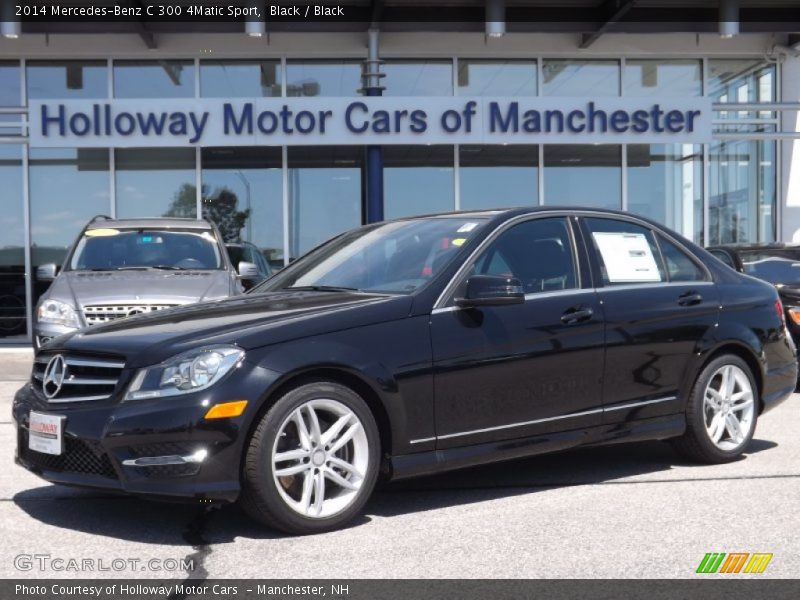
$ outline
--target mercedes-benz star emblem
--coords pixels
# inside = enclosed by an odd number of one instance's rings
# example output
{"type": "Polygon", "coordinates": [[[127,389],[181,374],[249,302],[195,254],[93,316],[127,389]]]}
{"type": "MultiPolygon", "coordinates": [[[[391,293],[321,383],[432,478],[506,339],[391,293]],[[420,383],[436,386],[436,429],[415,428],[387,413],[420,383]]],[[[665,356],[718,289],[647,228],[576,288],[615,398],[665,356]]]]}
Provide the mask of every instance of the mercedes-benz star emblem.
{"type": "Polygon", "coordinates": [[[66,363],[64,357],[60,354],[53,356],[48,363],[43,376],[43,391],[45,396],[49,399],[54,398],[60,391],[66,377],[66,363]]]}

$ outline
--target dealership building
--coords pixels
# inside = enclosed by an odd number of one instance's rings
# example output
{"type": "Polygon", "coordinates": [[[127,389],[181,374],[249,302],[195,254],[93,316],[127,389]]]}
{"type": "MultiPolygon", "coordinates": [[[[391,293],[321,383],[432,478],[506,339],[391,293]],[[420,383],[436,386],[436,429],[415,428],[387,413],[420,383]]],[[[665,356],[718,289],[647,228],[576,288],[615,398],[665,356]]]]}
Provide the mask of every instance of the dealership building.
{"type": "Polygon", "coordinates": [[[274,265],[283,265],[328,238],[369,221],[444,211],[540,205],[606,206],[653,218],[701,244],[800,240],[800,142],[797,135],[800,86],[800,17],[785,19],[794,2],[577,0],[568,4],[579,17],[557,20],[546,10],[563,2],[479,0],[428,4],[432,20],[421,22],[405,1],[338,3],[372,12],[372,19],[322,24],[298,21],[104,22],[2,21],[0,58],[0,343],[29,341],[33,309],[47,284],[36,279],[38,265],[62,261],[75,237],[92,216],[131,217],[229,215],[244,223],[230,241],[252,241],[274,265]],[[438,9],[463,10],[465,21],[441,20],[438,9]],[[514,10],[533,10],[525,20],[514,10]]]}

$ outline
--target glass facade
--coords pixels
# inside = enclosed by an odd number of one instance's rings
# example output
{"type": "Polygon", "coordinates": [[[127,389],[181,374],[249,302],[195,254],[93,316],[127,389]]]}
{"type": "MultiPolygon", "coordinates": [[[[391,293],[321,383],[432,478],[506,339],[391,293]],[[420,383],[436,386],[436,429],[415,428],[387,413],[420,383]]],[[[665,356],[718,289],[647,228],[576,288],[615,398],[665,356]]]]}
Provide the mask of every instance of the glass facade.
{"type": "Polygon", "coordinates": [[[23,196],[22,148],[18,145],[0,145],[0,179],[4,191],[0,195],[0,227],[2,231],[0,245],[0,341],[13,341],[24,337],[27,331],[26,320],[25,247],[23,204],[21,200],[23,196]]]}
{"type": "Polygon", "coordinates": [[[388,219],[423,214],[451,211],[455,209],[454,174],[454,147],[447,145],[428,145],[426,146],[388,146],[384,148],[384,217],[388,219]]]}
{"type": "Polygon", "coordinates": [[[388,60],[383,66],[382,70],[386,75],[381,82],[385,87],[384,96],[448,96],[453,95],[453,66],[452,61],[444,60],[418,60],[410,61],[388,60]]]}
{"type": "Polygon", "coordinates": [[[623,95],[637,97],[655,96],[660,97],[689,97],[702,95],[702,61],[695,59],[671,59],[667,60],[655,59],[628,59],[625,65],[623,95]]]}
{"type": "Polygon", "coordinates": [[[610,145],[545,145],[544,150],[544,204],[553,205],[586,206],[614,209],[620,209],[622,205],[622,146],[610,145]]]}
{"type": "Polygon", "coordinates": [[[225,241],[235,242],[244,240],[255,244],[273,266],[282,266],[284,251],[283,220],[283,185],[281,148],[261,147],[227,148],[203,148],[202,153],[202,203],[203,215],[217,223],[225,241]]]}
{"type": "MultiPolygon", "coordinates": [[[[15,144],[0,145],[0,177],[3,187],[0,245],[3,287],[0,291],[0,340],[27,334],[19,322],[19,299],[26,300],[25,271],[30,275],[29,310],[47,284],[35,281],[36,266],[61,261],[81,227],[96,214],[131,217],[171,215],[214,218],[228,240],[253,242],[275,267],[286,263],[327,239],[363,222],[365,188],[364,148],[360,146],[46,149],[15,144]]],[[[736,139],[736,134],[776,131],[779,127],[777,111],[717,110],[715,131],[734,134],[704,145],[662,144],[383,146],[385,218],[441,211],[561,204],[622,208],[654,219],[703,244],[775,240],[780,168],[777,143],[773,140],[736,139]]],[[[467,57],[389,59],[382,65],[384,96],[490,96],[527,97],[543,96],[688,98],[706,95],[719,103],[776,101],[779,66],[757,58],[496,58],[467,57]]],[[[104,59],[0,61],[0,107],[17,107],[36,99],[172,98],[359,97],[362,84],[360,59],[250,58],[232,59],[108,60],[104,59]]],[[[0,113],[0,136],[20,136],[21,117],[0,113]]]]}
{"type": "MultiPolygon", "coordinates": [[[[109,213],[110,196],[109,153],[108,149],[44,149],[30,148],[29,153],[29,182],[31,263],[34,274],[37,266],[50,263],[61,264],[76,236],[92,217],[109,213]]],[[[34,303],[49,284],[33,280],[34,303]]]]}
{"type": "MultiPolygon", "coordinates": [[[[13,62],[6,62],[0,61],[0,108],[5,107],[20,107],[22,104],[21,81],[21,69],[19,63],[13,62]]],[[[13,114],[0,114],[0,135],[20,135],[21,115],[13,114]]]]}
{"type": "MultiPolygon", "coordinates": [[[[709,144],[709,244],[741,243],[776,239],[777,181],[776,142],[768,140],[727,140],[709,144]]],[[[716,103],[768,102],[776,99],[776,65],[757,60],[709,59],[708,93],[716,103]]],[[[715,117],[723,120],[760,119],[764,122],[745,126],[733,124],[722,127],[723,131],[743,131],[754,132],[775,130],[776,124],[768,122],[777,115],[769,111],[717,111],[715,117]]]]}
{"type": "Polygon", "coordinates": [[[356,96],[360,94],[361,82],[361,63],[357,61],[297,61],[289,60],[286,66],[286,95],[290,97],[325,96],[339,97],[356,96]]]}
{"type": "Polygon", "coordinates": [[[703,237],[703,174],[702,147],[693,145],[671,144],[637,145],[627,145],[627,162],[628,210],[651,218],[661,223],[702,243],[703,237]]]}
{"type": "Polygon", "coordinates": [[[107,98],[109,93],[107,61],[74,61],[29,61],[26,65],[27,93],[29,99],[86,99],[107,98]]]}
{"type": "Polygon", "coordinates": [[[620,62],[615,60],[569,59],[545,59],[542,66],[543,78],[543,96],[620,96],[620,62]]]}
{"type": "Polygon", "coordinates": [[[459,170],[460,210],[501,208],[538,205],[539,145],[460,145],[459,150],[459,170]]]}
{"type": "Polygon", "coordinates": [[[116,216],[120,218],[153,217],[159,216],[170,217],[197,218],[197,191],[195,175],[195,150],[191,148],[150,148],[146,149],[115,149],[116,216]]]}
{"type": "Polygon", "coordinates": [[[538,87],[537,64],[536,60],[491,60],[459,59],[458,64],[457,90],[458,95],[467,96],[536,96],[538,87]]]}
{"type": "Polygon", "coordinates": [[[195,96],[195,66],[192,60],[179,60],[141,61],[129,60],[127,61],[115,61],[113,71],[114,97],[119,98],[187,98],[195,96]]]}
{"type": "Polygon", "coordinates": [[[280,65],[280,61],[256,61],[242,60],[240,61],[204,61],[200,67],[200,95],[204,97],[221,98],[244,97],[280,97],[282,93],[282,83],[280,65]]]}
{"type": "Polygon", "coordinates": [[[288,149],[288,183],[290,243],[289,260],[296,258],[331,237],[361,224],[361,209],[363,150],[358,147],[323,147],[293,147],[288,149]]]}

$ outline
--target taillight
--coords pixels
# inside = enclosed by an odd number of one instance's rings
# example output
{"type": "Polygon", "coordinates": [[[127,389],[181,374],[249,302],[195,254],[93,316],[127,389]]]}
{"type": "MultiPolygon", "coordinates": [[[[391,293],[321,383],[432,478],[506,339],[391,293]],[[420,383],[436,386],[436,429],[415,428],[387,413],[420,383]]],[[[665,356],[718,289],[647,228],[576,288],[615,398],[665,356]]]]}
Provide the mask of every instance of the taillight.
{"type": "Polygon", "coordinates": [[[800,326],[800,308],[789,308],[788,311],[789,316],[793,322],[795,324],[800,326]]]}
{"type": "MultiPolygon", "coordinates": [[[[785,315],[782,303],[780,299],[776,299],[774,306],[777,313],[783,325],[787,324],[785,320],[785,315]]],[[[798,324],[797,318],[792,313],[792,319],[798,324]]]]}

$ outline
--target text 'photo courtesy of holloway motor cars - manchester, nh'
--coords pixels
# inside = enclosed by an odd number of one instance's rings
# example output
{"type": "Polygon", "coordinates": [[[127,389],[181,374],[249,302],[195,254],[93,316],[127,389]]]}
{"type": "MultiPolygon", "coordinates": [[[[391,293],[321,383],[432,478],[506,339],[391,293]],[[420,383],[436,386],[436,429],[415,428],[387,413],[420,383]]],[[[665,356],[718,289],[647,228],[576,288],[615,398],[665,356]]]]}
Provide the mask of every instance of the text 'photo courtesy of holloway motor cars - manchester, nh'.
{"type": "Polygon", "coordinates": [[[0,1],[0,413],[0,599],[366,598],[455,599],[561,597],[796,598],[800,590],[800,521],[791,515],[800,495],[799,381],[800,301],[800,4],[793,0],[498,0],[297,2],[148,0],[0,1]]]}

